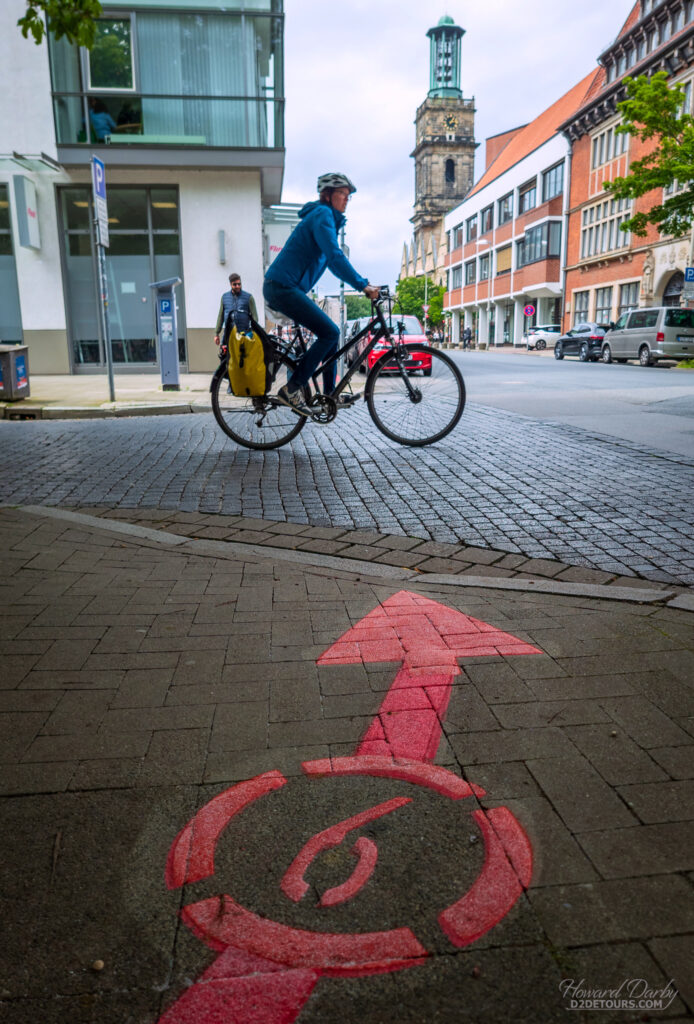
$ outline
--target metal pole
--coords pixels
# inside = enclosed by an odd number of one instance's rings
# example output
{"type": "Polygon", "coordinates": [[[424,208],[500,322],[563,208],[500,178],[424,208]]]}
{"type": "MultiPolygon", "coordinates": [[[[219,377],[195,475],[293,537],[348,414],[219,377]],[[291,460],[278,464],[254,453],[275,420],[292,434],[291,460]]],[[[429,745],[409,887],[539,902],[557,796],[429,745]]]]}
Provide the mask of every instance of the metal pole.
{"type": "Polygon", "coordinates": [[[98,221],[96,226],[97,238],[97,247],[99,272],[100,312],[109,387],[109,397],[111,402],[115,402],[115,391],[109,318],[108,305],[108,289],[106,272],[105,247],[100,243],[98,221]]]}
{"type": "MultiPolygon", "coordinates": [[[[344,281],[340,281],[340,347],[344,346],[345,342],[346,325],[345,314],[345,288],[344,281]]],[[[344,356],[340,356],[338,363],[338,377],[341,378],[344,373],[344,356]]],[[[345,228],[343,224],[341,229],[340,240],[341,247],[344,252],[345,244],[345,228]]]]}

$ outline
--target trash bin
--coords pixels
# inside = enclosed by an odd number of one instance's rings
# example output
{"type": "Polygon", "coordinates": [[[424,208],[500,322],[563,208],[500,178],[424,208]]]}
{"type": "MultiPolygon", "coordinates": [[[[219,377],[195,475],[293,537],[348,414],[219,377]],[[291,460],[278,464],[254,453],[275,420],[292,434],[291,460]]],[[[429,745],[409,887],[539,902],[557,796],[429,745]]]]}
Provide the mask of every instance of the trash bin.
{"type": "Polygon", "coordinates": [[[0,401],[17,401],[28,397],[30,393],[29,378],[28,347],[23,345],[9,344],[0,344],[0,401]]]}

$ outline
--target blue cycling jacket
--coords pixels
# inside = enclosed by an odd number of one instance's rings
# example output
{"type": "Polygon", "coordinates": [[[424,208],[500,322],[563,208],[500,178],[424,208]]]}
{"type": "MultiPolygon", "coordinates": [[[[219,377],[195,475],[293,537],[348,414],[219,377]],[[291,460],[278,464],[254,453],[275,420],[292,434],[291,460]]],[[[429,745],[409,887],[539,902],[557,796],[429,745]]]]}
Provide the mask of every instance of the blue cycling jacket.
{"type": "Polygon", "coordinates": [[[292,232],[287,242],[266,272],[266,279],[290,287],[298,287],[305,293],[309,292],[327,268],[339,279],[344,281],[361,292],[369,282],[358,274],[344,255],[338,243],[338,232],[345,221],[344,215],[327,204],[319,201],[306,203],[299,213],[300,222],[292,232]]]}

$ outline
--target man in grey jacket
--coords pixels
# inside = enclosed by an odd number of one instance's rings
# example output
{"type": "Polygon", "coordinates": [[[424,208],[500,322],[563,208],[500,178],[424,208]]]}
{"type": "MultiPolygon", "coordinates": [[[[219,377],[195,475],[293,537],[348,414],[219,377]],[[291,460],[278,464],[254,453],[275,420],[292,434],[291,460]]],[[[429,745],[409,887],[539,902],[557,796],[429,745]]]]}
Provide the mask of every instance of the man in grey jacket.
{"type": "Polygon", "coordinates": [[[232,323],[241,333],[251,330],[251,317],[258,322],[258,316],[256,304],[252,294],[243,290],[240,274],[233,273],[229,276],[230,290],[222,295],[214,338],[215,344],[219,344],[231,313],[232,323]]]}

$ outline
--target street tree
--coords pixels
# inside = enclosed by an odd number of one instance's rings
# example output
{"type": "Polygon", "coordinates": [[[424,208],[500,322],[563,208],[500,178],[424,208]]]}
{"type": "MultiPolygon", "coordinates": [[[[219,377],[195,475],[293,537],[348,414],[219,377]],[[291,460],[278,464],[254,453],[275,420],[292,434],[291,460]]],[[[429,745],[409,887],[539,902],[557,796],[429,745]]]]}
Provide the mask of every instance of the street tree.
{"type": "Polygon", "coordinates": [[[37,45],[41,43],[47,30],[57,39],[64,37],[69,43],[89,48],[94,44],[96,20],[102,13],[102,5],[100,0],[26,0],[26,12],[17,22],[24,37],[32,36],[37,45]]]}
{"type": "Polygon", "coordinates": [[[651,76],[627,77],[624,81],[628,97],[617,105],[624,120],[616,130],[653,145],[642,159],[631,161],[629,174],[604,185],[618,199],[638,199],[655,190],[671,188],[674,193],[663,200],[657,201],[647,210],[638,211],[622,224],[622,230],[645,237],[649,223],[655,225],[661,233],[678,237],[688,232],[694,219],[694,118],[684,112],[685,92],[681,86],[668,87],[666,72],[662,71],[651,76]]]}
{"type": "Polygon", "coordinates": [[[371,312],[371,300],[365,296],[353,295],[346,295],[345,300],[346,314],[345,312],[346,319],[351,320],[363,317],[369,316],[371,312]]]}
{"type": "Polygon", "coordinates": [[[425,319],[423,307],[426,294],[426,302],[429,306],[427,318],[430,325],[435,327],[440,326],[443,318],[443,296],[446,289],[442,286],[436,286],[431,278],[419,277],[400,278],[396,287],[396,298],[399,303],[397,310],[405,314],[417,316],[421,320],[425,319]]]}

